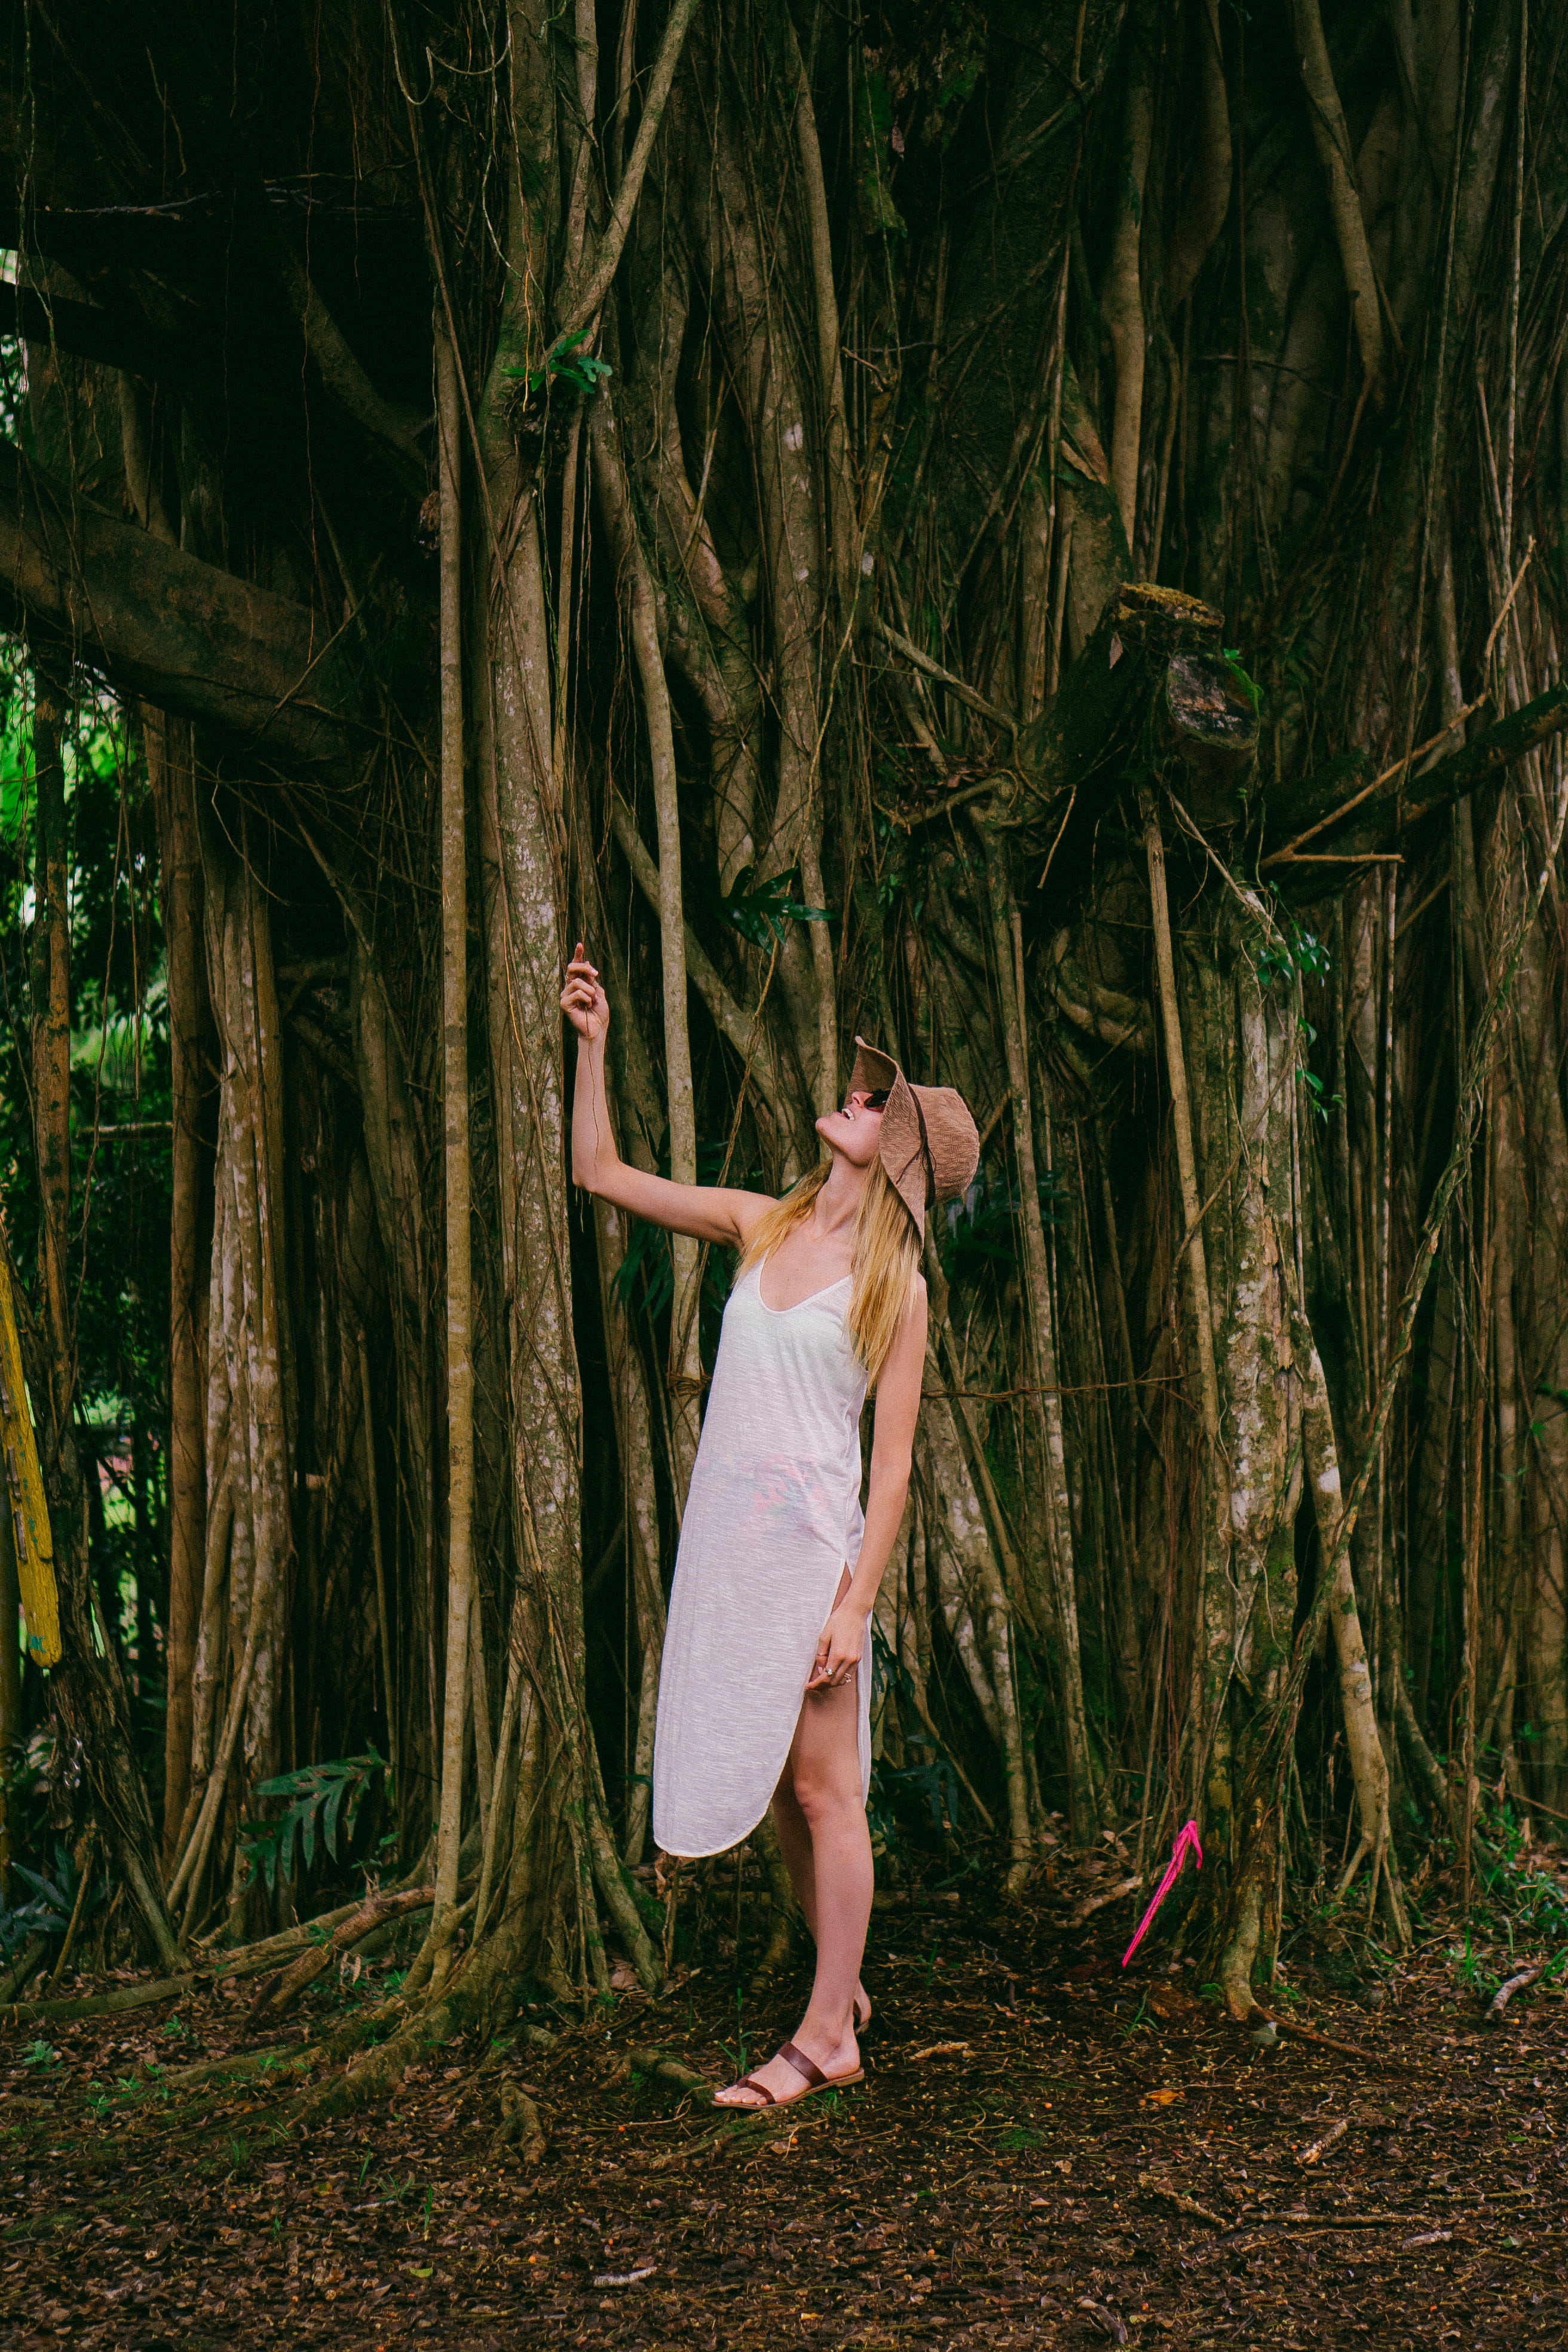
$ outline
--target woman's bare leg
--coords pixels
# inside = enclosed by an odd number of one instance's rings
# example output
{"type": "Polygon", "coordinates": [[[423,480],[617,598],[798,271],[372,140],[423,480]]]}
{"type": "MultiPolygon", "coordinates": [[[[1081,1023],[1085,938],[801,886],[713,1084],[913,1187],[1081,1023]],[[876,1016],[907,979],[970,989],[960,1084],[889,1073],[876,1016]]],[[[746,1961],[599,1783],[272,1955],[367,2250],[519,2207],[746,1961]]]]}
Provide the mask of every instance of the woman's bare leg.
{"type": "MultiPolygon", "coordinates": [[[[817,1904],[815,1865],[811,1829],[793,1787],[794,1749],[772,1801],[773,1817],[788,1874],[814,1944],[817,1937],[817,1904]]],[[[870,2002],[862,1982],[858,1980],[855,1990],[861,2022],[870,2016],[870,2002]]]]}
{"type": "MultiPolygon", "coordinates": [[[[793,1787],[794,1746],[772,1800],[773,1816],[785,1865],[814,1944],[817,1936],[817,1905],[811,1829],[793,1787]]],[[[870,2017],[870,2000],[859,1980],[855,1988],[858,2019],[862,2023],[870,2017]]],[[[841,1601],[849,1585],[849,1575],[847,1567],[842,1572],[834,1605],[841,1601]]]]}
{"type": "MultiPolygon", "coordinates": [[[[873,1863],[862,1788],[858,1748],[859,1694],[855,1680],[840,1687],[817,1689],[805,1697],[790,1756],[773,1804],[786,1861],[803,1905],[816,1942],[816,1967],[810,2003],[793,2041],[828,2075],[851,2071],[859,2063],[852,2011],[871,1908],[873,1863]]],[[[801,2077],[787,2062],[775,2059],[752,2072],[780,2098],[800,2092],[801,2077]]],[[[741,2090],[727,2104],[761,2104],[741,2090]]]]}

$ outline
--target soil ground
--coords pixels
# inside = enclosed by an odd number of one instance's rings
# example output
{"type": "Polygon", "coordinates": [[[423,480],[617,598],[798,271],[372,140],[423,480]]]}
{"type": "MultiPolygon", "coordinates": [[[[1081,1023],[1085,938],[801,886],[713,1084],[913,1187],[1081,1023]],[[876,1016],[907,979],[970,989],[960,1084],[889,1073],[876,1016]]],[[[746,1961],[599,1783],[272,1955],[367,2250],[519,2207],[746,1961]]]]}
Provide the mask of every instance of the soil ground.
{"type": "MultiPolygon", "coordinates": [[[[100,2346],[122,2352],[320,2343],[353,2352],[431,2340],[468,2352],[516,2346],[855,2347],[865,2352],[1121,2343],[1265,2347],[1561,2347],[1568,2336],[1568,2005],[1548,1983],[1523,1992],[1489,2026],[1462,1942],[1444,1936],[1362,1994],[1329,1996],[1302,1972],[1289,2014],[1372,2054],[1367,2062],[1295,2039],[1258,2051],[1163,1951],[1120,1975],[1125,1902],[1078,1927],[940,1899],[877,1914],[866,1977],[877,2004],[863,2085],[759,2121],[715,2120],[669,2083],[626,2067],[626,2050],[653,2046],[718,2082],[795,2028],[805,1979],[798,1972],[748,2000],[717,1957],[656,2003],[632,1993],[574,2023],[541,2008],[500,2048],[453,2047],[383,2104],[301,2138],[248,2084],[181,2101],[157,2072],[236,2046],[251,1987],[108,2019],[12,2027],[0,2036],[0,2347],[100,2346]],[[504,2081],[531,2086],[551,2126],[547,2153],[532,2170],[492,2145],[504,2081]]],[[[279,2029],[279,2049],[320,2028],[381,1980],[371,1968],[279,2029]]],[[[1507,1962],[1502,1952],[1482,1967],[1483,1994],[1507,1962]]]]}

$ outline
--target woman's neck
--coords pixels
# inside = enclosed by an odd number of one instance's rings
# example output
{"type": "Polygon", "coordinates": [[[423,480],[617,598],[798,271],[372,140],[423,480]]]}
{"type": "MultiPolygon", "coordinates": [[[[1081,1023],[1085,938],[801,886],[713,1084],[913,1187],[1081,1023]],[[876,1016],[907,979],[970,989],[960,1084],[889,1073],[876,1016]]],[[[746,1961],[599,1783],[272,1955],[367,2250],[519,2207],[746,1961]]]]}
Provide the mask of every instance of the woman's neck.
{"type": "Polygon", "coordinates": [[[813,1219],[821,1236],[838,1238],[855,1222],[869,1171],[868,1167],[858,1167],[835,1152],[827,1176],[813,1204],[813,1219]]]}

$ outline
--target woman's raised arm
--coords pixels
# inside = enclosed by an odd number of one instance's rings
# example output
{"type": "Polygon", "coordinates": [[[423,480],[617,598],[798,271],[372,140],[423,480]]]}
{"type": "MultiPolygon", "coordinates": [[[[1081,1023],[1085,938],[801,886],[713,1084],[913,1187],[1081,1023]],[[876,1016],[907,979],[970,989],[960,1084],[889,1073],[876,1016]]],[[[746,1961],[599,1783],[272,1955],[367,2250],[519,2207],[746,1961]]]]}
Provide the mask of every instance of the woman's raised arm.
{"type": "Polygon", "coordinates": [[[605,1053],[610,1010],[595,968],[588,961],[581,940],[567,969],[561,1007],[578,1035],[572,1134],[573,1179],[577,1185],[658,1226],[724,1246],[744,1246],[756,1222],[773,1203],[771,1197],[737,1189],[680,1184],[648,1173],[623,1161],[616,1148],[605,1081],[605,1053]]]}

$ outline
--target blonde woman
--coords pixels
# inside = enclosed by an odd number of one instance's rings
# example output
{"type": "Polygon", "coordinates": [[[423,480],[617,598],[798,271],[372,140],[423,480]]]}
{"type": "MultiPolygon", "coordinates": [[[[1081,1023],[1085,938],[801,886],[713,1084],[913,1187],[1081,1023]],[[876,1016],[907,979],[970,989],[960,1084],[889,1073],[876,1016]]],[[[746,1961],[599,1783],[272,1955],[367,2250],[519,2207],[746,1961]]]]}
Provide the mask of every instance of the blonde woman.
{"type": "Polygon", "coordinates": [[[975,1125],[956,1092],[911,1086],[891,1058],[860,1042],[844,1106],[816,1122],[826,1157],[782,1200],[734,1189],[679,1185],[626,1165],[616,1150],[603,1077],[608,1001],[579,942],[561,1002],[579,1037],[572,1144],[575,1183],[655,1224],[740,1252],[682,1524],[661,1672],[654,1771],[654,1835],[663,1850],[683,1857],[721,1853],[747,1838],[771,1806],[792,1881],[817,1948],[812,1997],[797,2032],[769,2063],[719,2093],[721,2104],[779,2106],[861,2077],[857,2032],[870,2012],[859,1975],[874,1888],[865,1809],[869,1780],[870,1615],[906,1504],[925,1349],[928,1307],[920,1259],[926,1207],[965,1189],[979,1160],[975,1125]],[[867,1504],[862,1517],[859,1418],[868,1385],[878,1400],[867,1504]]]}

